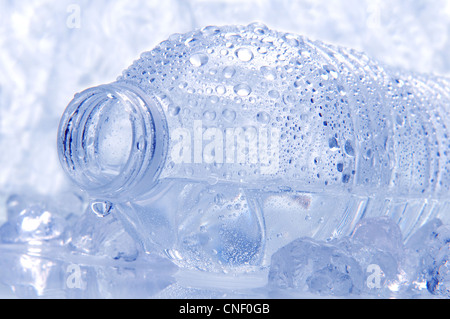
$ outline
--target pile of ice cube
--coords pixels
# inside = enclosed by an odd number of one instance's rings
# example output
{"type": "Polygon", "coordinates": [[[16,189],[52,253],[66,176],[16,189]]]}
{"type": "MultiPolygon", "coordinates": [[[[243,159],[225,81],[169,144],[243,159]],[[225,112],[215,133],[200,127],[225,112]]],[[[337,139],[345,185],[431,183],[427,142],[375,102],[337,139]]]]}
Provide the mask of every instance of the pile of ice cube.
{"type": "Polygon", "coordinates": [[[450,227],[437,219],[429,221],[405,241],[397,224],[387,217],[369,218],[361,221],[350,236],[327,241],[321,241],[306,237],[296,239],[273,254],[269,265],[256,270],[233,275],[233,267],[214,275],[207,284],[208,273],[197,274],[191,269],[180,269],[164,256],[144,253],[113,215],[101,218],[90,212],[83,214],[77,213],[84,208],[80,198],[67,196],[65,202],[69,207],[45,198],[25,196],[12,196],[7,200],[8,220],[0,229],[0,250],[2,254],[0,278],[2,288],[2,296],[26,298],[46,297],[73,298],[159,298],[245,296],[264,298],[294,297],[413,298],[450,298],[450,272],[448,267],[450,255],[450,227]],[[245,277],[248,283],[234,286],[227,281],[238,281],[245,277]]]}

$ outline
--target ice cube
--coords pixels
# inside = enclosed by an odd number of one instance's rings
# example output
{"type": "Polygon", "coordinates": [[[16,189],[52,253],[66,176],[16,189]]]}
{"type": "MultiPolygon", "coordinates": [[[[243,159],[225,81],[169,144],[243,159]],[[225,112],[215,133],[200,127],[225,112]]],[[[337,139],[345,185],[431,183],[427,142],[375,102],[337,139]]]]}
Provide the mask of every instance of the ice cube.
{"type": "Polygon", "coordinates": [[[408,248],[411,253],[411,258],[408,260],[410,269],[416,269],[412,272],[416,283],[426,287],[431,294],[446,297],[450,297],[450,273],[449,269],[450,253],[450,225],[442,225],[441,220],[432,220],[421,228],[407,243],[408,248]]]}
{"type": "Polygon", "coordinates": [[[440,248],[435,256],[433,261],[426,271],[427,284],[427,288],[430,293],[448,298],[450,298],[450,244],[446,243],[440,248]]]}
{"type": "Polygon", "coordinates": [[[318,241],[308,238],[300,238],[287,245],[279,250],[273,255],[269,275],[269,286],[276,288],[289,288],[301,291],[308,291],[325,295],[345,296],[351,294],[359,294],[363,287],[363,272],[357,261],[344,250],[333,244],[318,241]]]}
{"type": "Polygon", "coordinates": [[[115,259],[122,259],[126,261],[135,261],[139,254],[139,246],[136,242],[125,230],[122,225],[113,214],[107,216],[102,218],[94,214],[89,206],[87,210],[69,231],[66,236],[71,248],[75,251],[90,255],[99,256],[106,256],[115,259]]]}
{"type": "Polygon", "coordinates": [[[379,217],[375,218],[371,218],[363,219],[356,227],[351,237],[354,242],[358,242],[369,248],[375,249],[391,255],[395,258],[400,258],[403,254],[403,240],[401,231],[399,227],[391,218],[385,217],[379,217]]]}
{"type": "Polygon", "coordinates": [[[64,214],[51,204],[47,199],[38,197],[13,195],[7,200],[7,210],[8,220],[0,229],[0,242],[7,243],[28,242],[32,240],[47,241],[55,239],[60,239],[65,227],[64,214]]]}

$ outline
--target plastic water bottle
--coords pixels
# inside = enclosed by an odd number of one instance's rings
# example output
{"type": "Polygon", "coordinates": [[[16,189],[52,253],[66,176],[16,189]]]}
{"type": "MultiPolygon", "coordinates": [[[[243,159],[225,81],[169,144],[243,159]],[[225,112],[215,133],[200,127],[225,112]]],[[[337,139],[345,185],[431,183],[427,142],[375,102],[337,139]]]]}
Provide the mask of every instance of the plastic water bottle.
{"type": "Polygon", "coordinates": [[[405,236],[432,217],[445,218],[450,185],[450,149],[449,128],[450,84],[446,78],[405,73],[384,68],[366,56],[355,51],[325,44],[296,35],[274,31],[259,23],[246,26],[209,27],[182,35],[176,34],[144,54],[113,83],[88,89],[74,96],[62,117],[58,135],[58,148],[62,166],[75,183],[89,194],[93,211],[100,215],[114,212],[148,251],[164,251],[175,260],[205,269],[226,265],[243,266],[265,264],[273,251],[299,236],[330,238],[348,234],[362,217],[388,215],[399,223],[405,236]]]}

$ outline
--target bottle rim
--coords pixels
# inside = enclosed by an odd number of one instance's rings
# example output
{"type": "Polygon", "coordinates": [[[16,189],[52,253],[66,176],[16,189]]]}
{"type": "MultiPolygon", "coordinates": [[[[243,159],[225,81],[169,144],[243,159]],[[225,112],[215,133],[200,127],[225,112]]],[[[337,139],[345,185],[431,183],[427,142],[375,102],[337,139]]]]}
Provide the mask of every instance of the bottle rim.
{"type": "Polygon", "coordinates": [[[167,145],[167,125],[162,108],[157,99],[150,96],[134,85],[126,82],[116,82],[87,89],[77,94],[67,107],[62,116],[58,130],[57,147],[61,164],[66,173],[79,187],[88,192],[90,196],[107,199],[129,198],[152,188],[156,183],[164,164],[167,145]],[[104,169],[107,165],[102,161],[98,141],[105,115],[111,106],[111,100],[129,115],[128,136],[132,140],[128,142],[127,154],[123,154],[121,163],[113,170],[104,169]]]}

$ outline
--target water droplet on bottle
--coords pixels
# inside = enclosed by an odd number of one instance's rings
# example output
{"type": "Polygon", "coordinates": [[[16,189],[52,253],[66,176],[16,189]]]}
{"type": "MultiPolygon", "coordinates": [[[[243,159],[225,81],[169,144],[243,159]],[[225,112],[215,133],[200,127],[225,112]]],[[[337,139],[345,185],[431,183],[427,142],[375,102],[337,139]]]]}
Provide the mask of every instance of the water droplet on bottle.
{"type": "MultiPolygon", "coordinates": [[[[225,38],[229,40],[232,40],[233,42],[237,42],[238,40],[242,38],[243,37],[239,34],[235,32],[229,32],[225,34],[225,38]]],[[[227,42],[227,47],[229,47],[228,44],[227,42]]]]}
{"type": "Polygon", "coordinates": [[[218,183],[219,179],[217,176],[208,176],[207,179],[207,183],[210,185],[216,185],[218,183]]]}
{"type": "Polygon", "coordinates": [[[355,153],[354,148],[351,141],[349,140],[347,140],[345,144],[345,145],[344,149],[346,154],[353,157],[354,155],[355,157],[355,153]]]}
{"type": "Polygon", "coordinates": [[[287,60],[285,59],[287,58],[284,54],[278,54],[277,56],[277,60],[282,62],[287,60]]]}
{"type": "Polygon", "coordinates": [[[400,79],[395,79],[396,84],[397,82],[398,87],[400,87],[400,88],[404,86],[404,82],[400,79]]]}
{"type": "Polygon", "coordinates": [[[206,54],[202,53],[197,53],[193,55],[192,55],[189,60],[192,65],[196,67],[200,67],[208,63],[208,57],[206,54]]]}
{"type": "Polygon", "coordinates": [[[171,116],[177,116],[180,112],[181,108],[177,106],[171,105],[170,107],[169,105],[168,111],[171,116]]]}
{"type": "Polygon", "coordinates": [[[294,83],[294,87],[297,88],[302,88],[304,86],[304,82],[300,80],[296,80],[294,83]]]}
{"type": "Polygon", "coordinates": [[[253,58],[253,54],[251,50],[247,48],[239,48],[241,49],[237,49],[235,53],[236,55],[239,59],[240,60],[244,62],[248,62],[252,60],[253,58]]]}
{"type": "Polygon", "coordinates": [[[287,33],[283,36],[283,40],[290,45],[294,47],[295,47],[299,46],[300,42],[298,40],[296,35],[287,33]]]}
{"type": "Polygon", "coordinates": [[[213,121],[216,117],[216,113],[213,111],[205,111],[203,114],[204,119],[208,121],[213,121]]]}
{"type": "Polygon", "coordinates": [[[321,78],[326,81],[327,80],[329,79],[329,76],[327,72],[323,70],[322,72],[321,70],[321,78]]]}
{"type": "Polygon", "coordinates": [[[137,143],[136,142],[136,147],[138,151],[142,151],[146,146],[146,142],[144,136],[140,136],[137,143]]]}
{"type": "Polygon", "coordinates": [[[350,175],[348,174],[344,174],[342,177],[342,182],[346,184],[347,183],[348,183],[350,179],[350,175]]]}
{"type": "Polygon", "coordinates": [[[229,78],[233,77],[236,72],[234,68],[230,66],[228,66],[224,68],[223,73],[223,74],[225,78],[229,78]]]}
{"type": "Polygon", "coordinates": [[[289,104],[294,104],[296,101],[296,96],[292,94],[286,93],[288,94],[284,94],[283,98],[283,102],[288,105],[289,104]]]}
{"type": "Polygon", "coordinates": [[[266,124],[270,122],[270,115],[268,113],[264,112],[259,112],[256,117],[258,122],[264,124],[266,124]]]}
{"type": "Polygon", "coordinates": [[[195,46],[198,43],[198,39],[194,37],[192,37],[188,38],[185,42],[185,45],[189,47],[195,46]]]}
{"type": "Polygon", "coordinates": [[[329,139],[329,145],[330,149],[334,151],[337,150],[338,150],[339,146],[337,139],[334,137],[333,137],[329,139]]]}
{"type": "Polygon", "coordinates": [[[260,70],[265,79],[272,81],[276,79],[276,75],[275,71],[271,68],[266,66],[262,66],[260,70]]]}
{"type": "Polygon", "coordinates": [[[201,29],[204,35],[209,36],[211,36],[220,33],[220,29],[216,26],[207,26],[201,29]]]}
{"type": "Polygon", "coordinates": [[[242,83],[235,86],[234,87],[234,92],[238,95],[242,97],[248,96],[252,91],[251,88],[246,84],[242,84],[242,83]]]}
{"type": "Polygon", "coordinates": [[[253,29],[253,33],[254,32],[261,35],[266,33],[265,32],[268,30],[267,26],[261,23],[257,22],[256,22],[249,25],[249,28],[253,29]]]}
{"type": "Polygon", "coordinates": [[[363,158],[367,160],[370,160],[372,156],[372,152],[371,149],[369,149],[363,154],[363,158]]]}
{"type": "Polygon", "coordinates": [[[337,89],[341,96],[346,96],[347,94],[343,86],[339,85],[338,84],[337,89]]]}
{"type": "Polygon", "coordinates": [[[95,200],[97,201],[92,201],[90,206],[91,206],[92,213],[93,212],[99,217],[105,217],[110,214],[111,210],[112,210],[113,206],[111,202],[107,201],[95,200]]]}
{"type": "Polygon", "coordinates": [[[227,120],[227,121],[232,122],[235,120],[236,116],[236,112],[232,110],[226,109],[222,112],[223,117],[227,120]]]}
{"type": "MultiPolygon", "coordinates": [[[[338,73],[336,69],[332,66],[330,65],[326,65],[323,67],[324,73],[325,74],[330,75],[333,79],[337,79],[338,77],[338,73]]],[[[327,78],[325,80],[329,79],[328,78],[328,75],[327,78]]]]}
{"type": "Polygon", "coordinates": [[[212,104],[215,104],[219,102],[219,98],[216,96],[214,95],[210,97],[209,100],[212,104]]]}
{"type": "Polygon", "coordinates": [[[329,68],[329,72],[331,76],[335,79],[337,79],[339,75],[337,71],[338,70],[336,70],[333,68],[329,68]]]}
{"type": "Polygon", "coordinates": [[[261,54],[266,54],[268,51],[269,50],[265,47],[258,47],[257,52],[261,54]]]}
{"type": "Polygon", "coordinates": [[[218,194],[214,197],[214,203],[218,205],[223,205],[224,201],[225,203],[225,198],[223,194],[220,193],[218,194]]]}
{"type": "Polygon", "coordinates": [[[216,90],[217,94],[223,95],[224,93],[225,95],[226,89],[223,85],[220,85],[216,87],[216,90]]]}
{"type": "Polygon", "coordinates": [[[279,98],[280,96],[279,92],[275,90],[270,90],[268,93],[269,97],[275,99],[279,98]]]}

